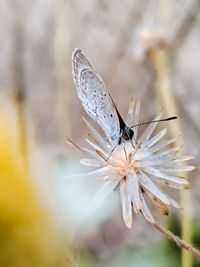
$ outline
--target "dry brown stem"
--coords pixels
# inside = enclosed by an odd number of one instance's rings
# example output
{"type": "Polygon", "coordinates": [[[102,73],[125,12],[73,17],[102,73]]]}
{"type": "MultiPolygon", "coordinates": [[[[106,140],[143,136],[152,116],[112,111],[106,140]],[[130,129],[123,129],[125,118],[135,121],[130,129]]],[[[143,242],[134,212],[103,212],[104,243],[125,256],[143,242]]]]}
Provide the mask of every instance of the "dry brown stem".
{"type": "Polygon", "coordinates": [[[195,255],[200,259],[200,251],[192,246],[192,245],[176,236],[171,232],[169,231],[157,222],[156,222],[153,224],[155,228],[156,228],[165,235],[171,240],[175,242],[179,247],[183,247],[184,248],[190,252],[195,255]]]}

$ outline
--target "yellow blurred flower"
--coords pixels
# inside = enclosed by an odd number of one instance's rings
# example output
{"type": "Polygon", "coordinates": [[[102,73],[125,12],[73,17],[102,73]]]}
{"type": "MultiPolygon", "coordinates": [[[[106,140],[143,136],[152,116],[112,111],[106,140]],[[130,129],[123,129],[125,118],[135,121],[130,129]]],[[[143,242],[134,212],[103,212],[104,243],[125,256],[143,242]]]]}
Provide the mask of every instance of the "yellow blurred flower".
{"type": "Polygon", "coordinates": [[[72,266],[71,259],[69,259],[67,238],[62,238],[56,227],[51,221],[47,213],[37,198],[37,195],[32,184],[31,180],[24,162],[26,162],[23,158],[20,149],[19,139],[16,134],[16,125],[15,120],[10,117],[8,112],[7,114],[0,109],[0,266],[10,267],[35,266],[39,267],[52,266],[72,266]]]}

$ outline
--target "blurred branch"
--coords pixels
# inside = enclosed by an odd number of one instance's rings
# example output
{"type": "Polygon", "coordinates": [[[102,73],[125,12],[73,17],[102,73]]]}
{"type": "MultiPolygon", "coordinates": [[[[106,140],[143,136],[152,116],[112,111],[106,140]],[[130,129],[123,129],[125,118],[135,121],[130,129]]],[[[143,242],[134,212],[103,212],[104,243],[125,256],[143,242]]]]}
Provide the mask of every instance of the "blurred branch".
{"type": "Polygon", "coordinates": [[[55,24],[54,49],[55,65],[56,69],[57,91],[57,111],[58,113],[59,127],[61,139],[63,141],[69,133],[70,130],[68,121],[70,120],[70,115],[68,110],[71,100],[71,96],[69,88],[71,84],[71,71],[67,71],[69,68],[70,63],[69,54],[69,45],[68,47],[70,37],[68,23],[68,8],[69,0],[60,0],[56,1],[55,12],[54,14],[55,18],[55,24]]]}
{"type": "Polygon", "coordinates": [[[195,24],[197,20],[198,16],[200,12],[200,0],[196,0],[187,13],[183,21],[178,29],[175,34],[174,38],[174,42],[175,46],[173,50],[173,53],[177,53],[175,52],[180,49],[186,39],[187,39],[188,35],[195,24]]]}
{"type": "Polygon", "coordinates": [[[20,142],[20,148],[24,161],[24,163],[28,171],[28,165],[29,159],[28,154],[27,135],[27,131],[25,113],[25,85],[23,57],[24,45],[24,41],[23,36],[24,38],[23,24],[21,20],[22,14],[20,16],[20,9],[19,9],[14,6],[13,15],[14,13],[13,24],[13,57],[13,61],[14,69],[13,67],[14,85],[14,94],[18,116],[18,126],[20,142]]]}
{"type": "Polygon", "coordinates": [[[190,127],[189,127],[191,130],[193,135],[197,138],[200,136],[200,126],[194,121],[194,117],[192,116],[187,112],[186,111],[184,107],[185,103],[182,102],[181,99],[178,99],[177,101],[178,107],[180,114],[182,114],[183,119],[184,117],[184,122],[186,122],[190,124],[190,127]]]}
{"type": "MultiPolygon", "coordinates": [[[[157,49],[153,49],[151,54],[153,63],[157,73],[157,79],[156,92],[159,99],[165,106],[168,114],[178,114],[177,106],[172,90],[171,86],[171,82],[169,73],[170,65],[170,58],[167,49],[157,49]]],[[[185,16],[185,18],[176,32],[174,37],[174,41],[175,47],[173,51],[174,55],[176,53],[182,44],[183,44],[195,23],[199,13],[200,7],[200,1],[196,0],[195,2],[188,11],[185,16]]],[[[182,238],[190,243],[192,239],[192,226],[191,222],[192,218],[192,206],[191,199],[189,191],[181,191],[180,194],[182,206],[185,208],[182,215],[182,238]]],[[[188,267],[193,265],[193,260],[190,254],[183,250],[182,251],[182,263],[183,267],[188,267]]],[[[170,125],[170,130],[174,137],[176,137],[182,132],[180,122],[176,121],[170,125]]],[[[183,141],[181,142],[176,141],[178,146],[182,146],[180,153],[183,154],[184,152],[183,145],[183,141]]],[[[166,10],[169,6],[169,4],[166,0],[164,6],[162,7],[164,12],[166,12],[166,10]]],[[[186,177],[186,173],[182,173],[182,177],[186,177]]]]}
{"type": "MultiPolygon", "coordinates": [[[[168,52],[164,49],[152,49],[151,54],[151,58],[157,73],[156,89],[157,99],[158,97],[158,102],[163,103],[166,109],[168,116],[170,116],[170,114],[174,114],[178,115],[177,105],[172,91],[170,78],[169,71],[170,58],[168,52]]],[[[192,235],[191,217],[192,211],[192,207],[190,195],[190,191],[180,191],[181,202],[184,209],[182,216],[182,238],[187,241],[191,243],[192,235]]],[[[177,120],[169,124],[170,130],[172,134],[176,139],[182,131],[181,126],[179,120],[177,120]]],[[[183,266],[188,266],[186,267],[192,266],[192,259],[191,255],[184,251],[182,251],[182,258],[183,266]]],[[[180,138],[175,141],[177,146],[181,147],[179,154],[184,154],[183,143],[183,139],[182,141],[180,138]]],[[[186,172],[180,175],[187,178],[186,172]]]]}

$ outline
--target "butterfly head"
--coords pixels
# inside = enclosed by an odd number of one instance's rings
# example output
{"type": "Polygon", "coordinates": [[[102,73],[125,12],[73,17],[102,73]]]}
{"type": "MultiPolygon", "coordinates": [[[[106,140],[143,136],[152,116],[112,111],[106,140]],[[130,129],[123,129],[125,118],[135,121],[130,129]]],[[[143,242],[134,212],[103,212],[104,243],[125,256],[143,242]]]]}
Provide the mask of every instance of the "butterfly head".
{"type": "Polygon", "coordinates": [[[134,135],[134,131],[130,128],[127,126],[126,126],[122,129],[121,130],[121,135],[119,140],[118,143],[119,144],[121,143],[122,139],[126,141],[131,140],[132,140],[132,139],[134,135]]]}
{"type": "Polygon", "coordinates": [[[133,130],[130,128],[126,126],[125,127],[122,134],[122,138],[125,140],[132,140],[132,138],[134,134],[133,130]]]}

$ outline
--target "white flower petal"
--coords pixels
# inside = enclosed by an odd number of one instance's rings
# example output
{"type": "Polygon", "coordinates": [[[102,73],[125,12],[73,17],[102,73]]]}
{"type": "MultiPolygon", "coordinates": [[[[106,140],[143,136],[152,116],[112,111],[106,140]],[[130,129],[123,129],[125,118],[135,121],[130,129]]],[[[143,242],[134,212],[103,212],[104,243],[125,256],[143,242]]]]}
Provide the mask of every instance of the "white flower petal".
{"type": "Polygon", "coordinates": [[[152,154],[150,152],[146,151],[142,151],[138,150],[135,155],[134,158],[135,161],[142,162],[142,160],[148,158],[152,157],[152,154]]]}
{"type": "Polygon", "coordinates": [[[169,215],[169,210],[167,206],[159,199],[157,197],[147,190],[145,190],[145,191],[154,203],[156,206],[160,211],[163,215],[169,215]]]}
{"type": "MultiPolygon", "coordinates": [[[[177,156],[173,154],[171,155],[172,154],[164,155],[159,156],[161,157],[157,156],[161,153],[157,153],[157,154],[150,155],[149,158],[149,160],[147,156],[143,161],[144,162],[146,162],[148,159],[149,161],[157,163],[157,161],[159,165],[159,162],[163,162],[161,161],[171,164],[169,163],[174,161],[172,160],[177,157],[177,156]]],[[[158,164],[153,164],[156,165],[158,164]]]]}
{"type": "Polygon", "coordinates": [[[153,154],[151,157],[152,160],[154,160],[158,159],[162,157],[170,154],[171,156],[175,153],[181,148],[179,147],[175,147],[161,152],[159,153],[153,154]]]}
{"type": "Polygon", "coordinates": [[[160,170],[166,172],[182,172],[191,171],[195,169],[197,167],[189,165],[187,166],[179,166],[175,165],[177,166],[171,166],[173,167],[167,166],[159,167],[160,170]]]}
{"type": "Polygon", "coordinates": [[[130,126],[133,125],[135,114],[135,104],[133,99],[131,98],[130,102],[129,103],[128,116],[127,114],[126,124],[130,126]]]}
{"type": "Polygon", "coordinates": [[[175,207],[176,208],[180,208],[180,205],[174,200],[164,192],[159,189],[159,188],[155,186],[151,180],[144,174],[141,173],[140,178],[141,185],[143,181],[143,186],[151,193],[163,202],[168,205],[171,205],[175,207]]]}
{"type": "Polygon", "coordinates": [[[168,196],[168,197],[170,200],[172,206],[177,209],[182,209],[182,207],[174,200],[168,196]]]}
{"type": "Polygon", "coordinates": [[[142,145],[142,149],[144,147],[145,150],[149,148],[159,141],[167,132],[167,131],[166,127],[165,129],[163,129],[156,134],[155,136],[151,138],[146,142],[142,145]]]}
{"type": "Polygon", "coordinates": [[[102,161],[94,159],[81,159],[80,162],[82,165],[96,167],[101,167],[105,166],[105,161],[102,160],[102,161]]]}
{"type": "Polygon", "coordinates": [[[130,195],[131,201],[132,201],[134,210],[136,213],[137,215],[140,212],[141,208],[141,202],[139,192],[139,185],[138,178],[135,172],[131,173],[129,173],[126,178],[127,181],[128,191],[130,195]]]}
{"type": "Polygon", "coordinates": [[[188,183],[187,185],[179,183],[180,184],[173,182],[175,181],[172,181],[161,179],[157,177],[151,176],[151,178],[155,183],[160,184],[166,186],[166,185],[176,189],[188,189],[190,184],[188,183]]]}
{"type": "MultiPolygon", "coordinates": [[[[138,143],[147,141],[149,139],[157,125],[157,122],[153,123],[149,124],[149,125],[145,130],[141,136],[138,140],[138,143]]],[[[160,113],[152,120],[159,120],[162,114],[162,110],[160,113]]]]}
{"type": "Polygon", "coordinates": [[[160,178],[161,179],[165,179],[173,182],[182,184],[187,185],[189,184],[188,181],[182,178],[180,178],[169,175],[166,174],[157,169],[151,167],[147,167],[142,171],[144,171],[152,175],[160,178]]]}
{"type": "Polygon", "coordinates": [[[155,222],[155,221],[150,211],[147,206],[142,193],[141,190],[141,188],[139,193],[140,193],[141,204],[142,202],[141,210],[143,214],[143,215],[147,221],[148,220],[150,223],[154,224],[155,222]]]}
{"type": "Polygon", "coordinates": [[[77,178],[79,179],[80,179],[80,178],[85,180],[83,181],[91,181],[96,182],[97,180],[97,179],[102,182],[103,182],[109,179],[109,176],[103,176],[105,177],[99,176],[95,176],[97,177],[91,176],[91,177],[87,175],[89,173],[84,173],[86,174],[81,174],[69,175],[59,176],[59,179],[67,180],[65,179],[69,180],[73,179],[73,180],[77,178]]]}
{"type": "MultiPolygon", "coordinates": [[[[126,125],[129,125],[130,127],[138,124],[139,123],[139,119],[140,105],[140,101],[138,100],[135,105],[135,112],[133,118],[133,119],[130,123],[130,125],[128,124],[126,125]]],[[[134,127],[133,129],[134,133],[134,137],[135,141],[137,139],[138,127],[134,127]]]]}
{"type": "Polygon", "coordinates": [[[174,156],[169,155],[171,156],[163,156],[159,159],[153,160],[152,161],[150,157],[150,160],[146,159],[140,162],[138,162],[138,166],[140,167],[151,166],[156,166],[156,165],[173,167],[173,166],[175,167],[177,166],[177,162],[182,162],[193,159],[193,157],[191,156],[178,156],[172,155],[174,156]]]}
{"type": "Polygon", "coordinates": [[[130,231],[132,227],[132,208],[130,196],[128,192],[126,180],[124,177],[120,182],[120,194],[122,210],[123,217],[125,224],[130,231]]]}
{"type": "Polygon", "coordinates": [[[98,177],[102,177],[106,176],[113,175],[114,171],[113,170],[110,166],[106,166],[89,172],[87,173],[80,174],[79,176],[90,178],[91,177],[95,179],[98,177]]]}
{"type": "Polygon", "coordinates": [[[101,151],[102,154],[106,157],[107,157],[107,153],[105,153],[105,150],[104,150],[99,146],[88,139],[86,138],[87,143],[91,145],[92,148],[96,150],[101,151]]]}
{"type": "Polygon", "coordinates": [[[96,158],[98,157],[96,153],[92,150],[87,149],[81,146],[76,145],[73,141],[68,139],[68,141],[67,139],[68,143],[77,149],[87,154],[96,158]]]}
{"type": "Polygon", "coordinates": [[[152,148],[148,149],[148,152],[155,153],[157,151],[158,151],[164,147],[165,147],[170,144],[176,141],[176,138],[172,139],[170,139],[162,142],[158,144],[153,146],[152,148]]]}
{"type": "Polygon", "coordinates": [[[88,215],[98,208],[109,194],[113,191],[120,181],[121,180],[121,176],[120,178],[107,181],[105,181],[98,191],[95,194],[92,199],[91,199],[86,211],[86,215],[87,213],[88,215]]]}
{"type": "Polygon", "coordinates": [[[194,159],[194,157],[189,155],[184,155],[186,156],[173,156],[172,162],[174,163],[177,162],[181,162],[189,160],[194,159]]]}
{"type": "Polygon", "coordinates": [[[145,188],[158,198],[163,202],[166,204],[170,205],[171,204],[169,198],[151,181],[152,180],[148,178],[148,176],[141,172],[140,173],[138,176],[139,176],[139,180],[141,184],[145,188]]]}
{"type": "Polygon", "coordinates": [[[168,160],[170,159],[153,160],[149,160],[149,161],[145,159],[145,160],[142,161],[138,163],[138,167],[142,168],[154,166],[160,165],[158,166],[162,165],[169,164],[171,165],[172,163],[168,160]]]}
{"type": "Polygon", "coordinates": [[[110,145],[107,138],[102,138],[102,137],[94,127],[83,117],[83,120],[85,125],[88,130],[95,138],[101,146],[101,147],[106,148],[108,148],[109,150],[110,146],[110,145]]]}

